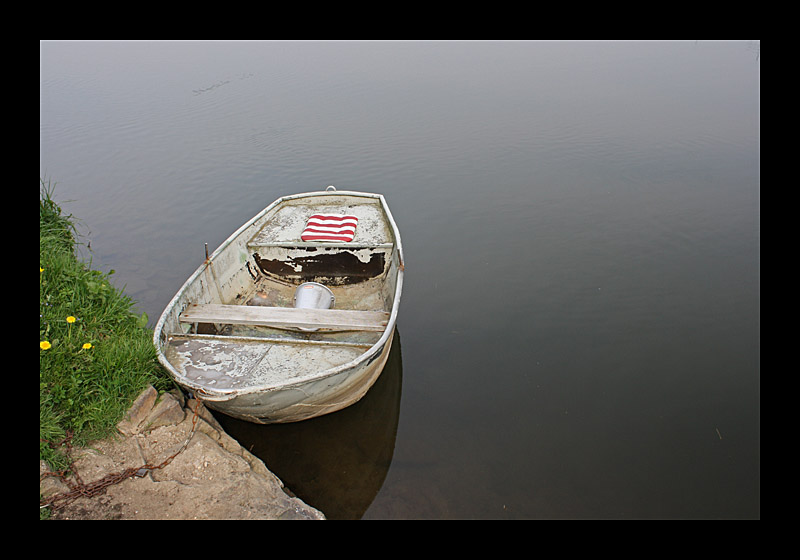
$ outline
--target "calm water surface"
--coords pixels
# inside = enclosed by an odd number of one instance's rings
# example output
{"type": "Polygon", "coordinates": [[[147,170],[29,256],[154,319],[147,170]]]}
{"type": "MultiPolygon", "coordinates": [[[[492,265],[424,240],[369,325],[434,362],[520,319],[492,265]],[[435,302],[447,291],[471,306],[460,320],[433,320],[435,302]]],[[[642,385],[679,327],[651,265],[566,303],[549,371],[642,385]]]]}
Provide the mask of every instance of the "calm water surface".
{"type": "Polygon", "coordinates": [[[333,186],[384,193],[402,232],[407,266],[396,348],[380,383],[356,406],[331,416],[295,425],[257,427],[225,420],[227,429],[271,467],[295,493],[333,518],[392,519],[537,519],[760,518],[760,43],[698,42],[233,42],[42,42],[40,51],[40,175],[56,183],[55,198],[81,221],[94,267],[113,275],[153,321],[204,257],[204,242],[212,248],[278,196],[333,186]]]}

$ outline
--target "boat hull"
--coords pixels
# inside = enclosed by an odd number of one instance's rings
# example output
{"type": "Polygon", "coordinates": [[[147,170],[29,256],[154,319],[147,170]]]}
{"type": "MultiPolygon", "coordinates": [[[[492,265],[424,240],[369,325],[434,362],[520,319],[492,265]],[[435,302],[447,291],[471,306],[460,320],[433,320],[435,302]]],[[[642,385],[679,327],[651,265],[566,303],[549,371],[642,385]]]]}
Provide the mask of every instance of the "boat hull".
{"type": "Polygon", "coordinates": [[[358,364],[322,378],[312,379],[293,386],[285,386],[272,389],[241,394],[227,400],[215,400],[213,396],[200,394],[200,398],[208,407],[238,419],[258,424],[286,423],[302,421],[338,411],[358,402],[368,391],[379,377],[387,361],[392,343],[393,335],[383,347],[369,354],[358,364]]]}
{"type": "Polygon", "coordinates": [[[166,307],[153,332],[159,360],[179,385],[210,407],[232,417],[259,424],[296,422],[341,410],[362,398],[380,375],[390,352],[398,312],[404,269],[399,233],[383,196],[369,193],[339,191],[294,195],[277,200],[245,224],[205,260],[166,307]],[[252,325],[253,305],[279,305],[262,310],[285,316],[296,286],[306,281],[325,281],[336,293],[337,308],[355,313],[378,313],[385,318],[378,326],[361,330],[348,326],[314,329],[252,325]],[[362,217],[353,243],[315,244],[296,242],[294,215],[342,205],[362,217]],[[191,312],[202,306],[248,316],[248,324],[232,325],[212,322],[187,324],[191,312]],[[267,304],[258,303],[261,296],[271,301],[267,304]]]}

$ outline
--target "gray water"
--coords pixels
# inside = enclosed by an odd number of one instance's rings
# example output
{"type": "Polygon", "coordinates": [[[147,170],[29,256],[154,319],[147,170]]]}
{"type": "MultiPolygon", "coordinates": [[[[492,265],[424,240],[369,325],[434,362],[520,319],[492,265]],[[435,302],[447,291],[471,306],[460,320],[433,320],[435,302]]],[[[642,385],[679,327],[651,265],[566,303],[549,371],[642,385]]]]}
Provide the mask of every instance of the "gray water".
{"type": "Polygon", "coordinates": [[[406,278],[398,327],[400,343],[384,385],[355,407],[316,422],[259,430],[230,426],[298,495],[333,518],[396,519],[747,519],[760,518],[760,42],[45,42],[41,43],[40,176],[56,184],[54,198],[79,220],[94,268],[109,272],[153,321],[204,257],[204,242],[213,249],[256,212],[280,196],[335,186],[384,193],[404,238],[406,278]]]}

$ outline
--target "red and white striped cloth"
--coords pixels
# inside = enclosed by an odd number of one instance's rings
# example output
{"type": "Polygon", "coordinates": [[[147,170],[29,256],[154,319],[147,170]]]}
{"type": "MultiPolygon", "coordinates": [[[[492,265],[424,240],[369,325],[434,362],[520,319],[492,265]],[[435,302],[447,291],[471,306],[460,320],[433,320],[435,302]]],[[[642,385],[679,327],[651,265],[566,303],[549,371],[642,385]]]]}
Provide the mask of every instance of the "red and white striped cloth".
{"type": "Polygon", "coordinates": [[[315,214],[309,218],[306,227],[300,236],[303,241],[332,241],[349,242],[353,240],[358,220],[357,217],[350,215],[328,214],[315,214]]]}

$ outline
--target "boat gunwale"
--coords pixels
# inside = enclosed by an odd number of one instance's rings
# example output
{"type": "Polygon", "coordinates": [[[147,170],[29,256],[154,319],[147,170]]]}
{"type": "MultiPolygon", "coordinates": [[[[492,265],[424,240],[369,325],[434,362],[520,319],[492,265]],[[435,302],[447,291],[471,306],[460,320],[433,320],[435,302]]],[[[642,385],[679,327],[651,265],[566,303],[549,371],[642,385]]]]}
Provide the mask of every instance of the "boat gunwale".
{"type": "MultiPolygon", "coordinates": [[[[162,312],[154,330],[153,339],[159,361],[180,384],[194,389],[202,394],[202,400],[213,402],[226,402],[239,396],[266,391],[278,391],[287,390],[329,377],[356,367],[362,362],[371,358],[381,352],[394,334],[402,290],[404,271],[404,260],[400,235],[396,223],[383,194],[354,191],[325,190],[287,195],[277,199],[239,227],[213,251],[184,283],[162,312]],[[218,255],[224,251],[249,228],[275,208],[289,201],[305,198],[325,197],[326,196],[347,196],[377,199],[380,204],[394,237],[394,246],[398,259],[393,302],[386,328],[382,332],[380,338],[354,360],[281,385],[248,387],[228,391],[206,387],[193,382],[180,374],[166,358],[164,350],[171,334],[163,332],[168,316],[177,305],[187,288],[192,285],[218,255]]],[[[325,245],[346,247],[346,244],[329,243],[325,245]]],[[[187,333],[175,333],[175,336],[182,336],[187,333]]],[[[265,340],[266,345],[274,342],[265,340]]]]}

